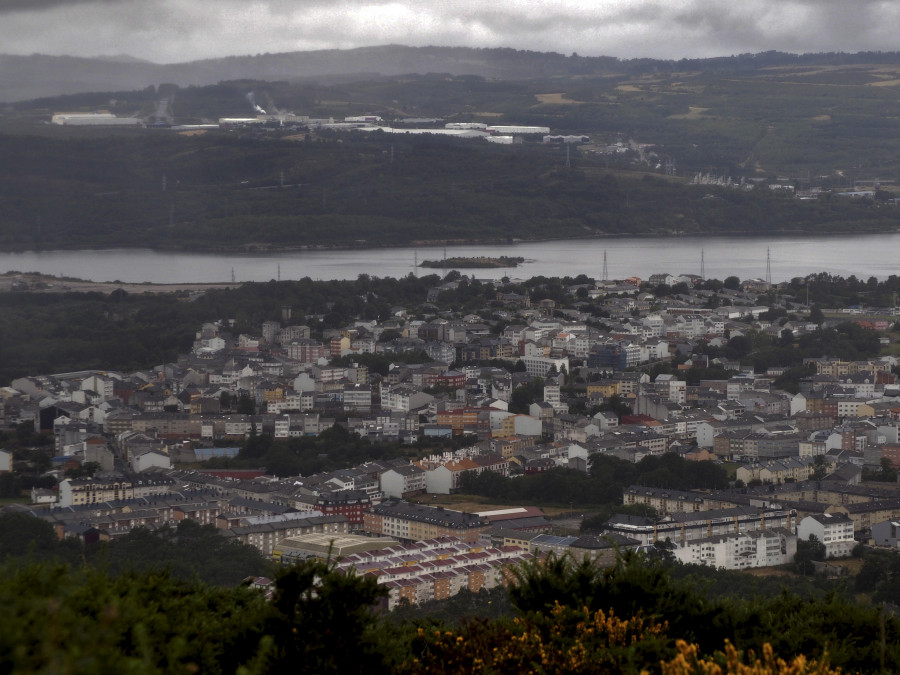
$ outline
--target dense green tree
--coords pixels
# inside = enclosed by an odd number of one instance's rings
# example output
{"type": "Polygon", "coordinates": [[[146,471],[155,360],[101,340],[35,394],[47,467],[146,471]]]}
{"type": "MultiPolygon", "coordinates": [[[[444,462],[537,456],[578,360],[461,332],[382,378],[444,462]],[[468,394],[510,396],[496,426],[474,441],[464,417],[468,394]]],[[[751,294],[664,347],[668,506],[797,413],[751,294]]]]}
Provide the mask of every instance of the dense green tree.
{"type": "Polygon", "coordinates": [[[798,573],[803,574],[810,575],[814,573],[815,569],[812,563],[815,561],[824,561],[826,556],[826,548],[824,542],[822,542],[814,535],[810,535],[808,540],[804,540],[798,539],[797,546],[797,550],[794,559],[794,566],[798,573]]]}
{"type": "Polygon", "coordinates": [[[22,496],[23,484],[21,477],[10,472],[5,472],[0,475],[0,497],[6,498],[22,496]]]}
{"type": "Polygon", "coordinates": [[[504,503],[520,502],[585,507],[620,510],[622,490],[630,484],[636,484],[679,489],[704,488],[721,488],[728,484],[727,475],[723,467],[709,462],[687,462],[671,452],[659,457],[647,457],[637,464],[598,453],[591,457],[588,474],[561,468],[511,479],[492,472],[483,472],[479,474],[464,474],[460,486],[462,492],[488,497],[504,503]]]}
{"type": "Polygon", "coordinates": [[[107,542],[85,546],[75,536],[60,540],[50,523],[28,514],[16,513],[0,513],[0,554],[10,562],[37,561],[53,561],[77,565],[86,563],[99,565],[111,573],[163,571],[184,580],[200,579],[209,584],[232,585],[251,575],[259,575],[269,572],[269,565],[256,549],[224,537],[212,526],[202,526],[191,520],[180,521],[177,528],[164,527],[154,531],[143,528],[137,528],[123,536],[107,542]]]}
{"type": "Polygon", "coordinates": [[[254,399],[248,395],[241,393],[237,399],[236,412],[239,414],[252,415],[256,415],[256,403],[254,399]]]}
{"type": "Polygon", "coordinates": [[[64,672],[77,673],[120,672],[151,673],[174,672],[235,673],[243,665],[262,673],[259,662],[271,649],[271,642],[260,630],[267,609],[262,594],[248,590],[224,590],[176,580],[165,574],[141,575],[124,574],[115,578],[93,569],[76,572],[49,565],[5,568],[0,598],[5,610],[0,620],[0,652],[8,672],[64,672]]]}
{"type": "Polygon", "coordinates": [[[509,406],[509,411],[514,413],[523,414],[528,414],[530,405],[543,399],[543,390],[544,384],[543,379],[539,377],[535,377],[529,384],[524,384],[517,387],[512,391],[509,406]]]}
{"type": "Polygon", "coordinates": [[[856,592],[869,593],[874,592],[886,581],[900,574],[900,558],[893,552],[868,549],[863,552],[863,564],[853,581],[856,592]]]}
{"type": "Polygon", "coordinates": [[[811,364],[804,366],[801,365],[786,369],[775,381],[774,386],[790,393],[795,394],[800,391],[799,384],[800,380],[811,375],[815,374],[815,366],[811,364]]]}
{"type": "Polygon", "coordinates": [[[273,604],[278,614],[269,621],[269,632],[278,648],[277,660],[282,666],[296,668],[300,663],[307,672],[342,674],[389,672],[386,663],[391,645],[380,638],[381,627],[375,620],[375,604],[387,594],[385,587],[378,584],[374,578],[334,572],[333,562],[310,561],[293,566],[279,573],[273,604]]]}
{"type": "Polygon", "coordinates": [[[816,455],[813,462],[813,470],[810,476],[810,480],[819,481],[824,479],[828,472],[827,462],[824,455],[816,455]]]}
{"type": "Polygon", "coordinates": [[[893,483],[897,481],[898,472],[889,458],[881,458],[880,467],[877,471],[867,467],[863,468],[862,476],[863,480],[879,481],[893,483]]]}
{"type": "Polygon", "coordinates": [[[753,345],[751,339],[745,336],[740,335],[730,338],[724,349],[726,355],[731,358],[740,359],[748,355],[753,348],[753,345]]]}
{"type": "Polygon", "coordinates": [[[1,513],[0,518],[0,554],[6,558],[19,558],[30,555],[38,559],[52,558],[63,553],[59,540],[51,524],[26,513],[1,513]]]}
{"type": "Polygon", "coordinates": [[[630,407],[619,394],[612,394],[601,406],[601,410],[608,410],[612,412],[620,419],[624,415],[628,415],[632,413],[631,405],[630,407]]]}
{"type": "Polygon", "coordinates": [[[640,672],[676,657],[675,640],[688,641],[705,657],[721,651],[726,640],[740,649],[762,652],[764,644],[788,658],[801,654],[853,673],[895,672],[900,665],[900,622],[877,609],[858,605],[834,592],[816,597],[785,591],[761,595],[751,590],[765,580],[741,574],[680,565],[624,552],[612,567],[552,555],[511,569],[512,581],[507,590],[457,596],[457,609],[443,619],[403,610],[388,621],[374,610],[387,592],[371,578],[336,572],[333,562],[309,560],[278,571],[271,600],[247,586],[215,587],[155,570],[116,574],[91,566],[74,569],[52,564],[8,564],[0,570],[0,655],[8,672],[134,672],[148,675],[165,672],[241,673],[378,673],[473,672],[478,658],[504,664],[501,672],[517,672],[541,662],[559,672],[640,672]],[[730,592],[714,598],[699,580],[722,576],[730,592]],[[476,604],[497,602],[505,613],[478,616],[476,604]]]}

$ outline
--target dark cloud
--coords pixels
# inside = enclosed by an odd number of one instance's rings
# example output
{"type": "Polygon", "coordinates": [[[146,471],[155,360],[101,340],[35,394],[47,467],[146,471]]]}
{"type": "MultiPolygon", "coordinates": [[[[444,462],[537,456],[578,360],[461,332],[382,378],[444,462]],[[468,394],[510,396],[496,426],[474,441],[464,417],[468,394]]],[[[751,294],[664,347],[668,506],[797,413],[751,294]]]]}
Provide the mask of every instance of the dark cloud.
{"type": "Polygon", "coordinates": [[[900,4],[883,0],[744,0],[738,3],[713,3],[708,0],[522,0],[504,5],[474,0],[133,0],[0,0],[0,52],[87,55],[125,53],[163,63],[237,54],[354,47],[383,44],[485,46],[629,57],[680,58],[775,50],[799,52],[879,50],[896,50],[893,28],[900,20],[900,4]],[[40,22],[29,13],[42,12],[40,22]]]}
{"type": "Polygon", "coordinates": [[[35,11],[39,12],[56,8],[65,7],[71,8],[79,5],[94,4],[103,4],[107,5],[122,4],[122,0],[2,0],[0,3],[0,14],[5,13],[27,11],[31,12],[35,11]]]}

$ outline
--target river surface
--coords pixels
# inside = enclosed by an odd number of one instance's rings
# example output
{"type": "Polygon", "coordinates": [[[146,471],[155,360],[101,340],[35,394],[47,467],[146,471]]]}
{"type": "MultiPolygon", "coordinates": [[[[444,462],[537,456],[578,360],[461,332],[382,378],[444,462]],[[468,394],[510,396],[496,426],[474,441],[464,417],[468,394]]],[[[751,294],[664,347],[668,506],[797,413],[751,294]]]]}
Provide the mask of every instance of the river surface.
{"type": "Polygon", "coordinates": [[[597,279],[603,278],[604,255],[610,280],[635,276],[645,279],[654,273],[701,274],[701,266],[706,278],[766,278],[768,268],[773,282],[825,271],[833,275],[883,278],[899,273],[900,233],[885,234],[801,237],[718,237],[620,238],[455,246],[444,248],[392,248],[277,252],[262,254],[216,254],[185,252],[160,252],[144,249],[0,252],[0,272],[33,272],[100,282],[115,281],[134,283],[209,283],[300,279],[329,280],[355,279],[361,274],[382,277],[402,277],[414,272],[420,276],[444,271],[414,267],[417,262],[461,256],[519,256],[527,260],[516,268],[459,270],[482,279],[508,277],[514,278],[576,276],[582,273],[597,279]]]}

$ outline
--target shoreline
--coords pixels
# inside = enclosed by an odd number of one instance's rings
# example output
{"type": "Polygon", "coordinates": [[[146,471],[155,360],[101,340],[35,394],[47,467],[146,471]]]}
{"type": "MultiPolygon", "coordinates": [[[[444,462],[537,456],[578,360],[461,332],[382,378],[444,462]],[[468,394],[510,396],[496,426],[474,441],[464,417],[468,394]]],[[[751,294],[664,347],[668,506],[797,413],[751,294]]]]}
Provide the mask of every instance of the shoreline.
{"type": "Polygon", "coordinates": [[[232,246],[166,246],[110,244],[106,245],[83,245],[46,247],[10,246],[0,248],[0,253],[6,254],[72,251],[147,250],[160,253],[185,253],[218,255],[222,254],[243,255],[327,251],[345,251],[375,249],[383,250],[417,248],[430,249],[444,247],[516,245],[523,244],[572,240],[576,241],[609,240],[635,238],[691,238],[716,237],[737,239],[755,237],[770,237],[774,239],[785,237],[801,237],[841,236],[852,237],[893,234],[900,233],[900,227],[853,231],[811,231],[807,230],[745,231],[676,232],[666,231],[635,233],[599,233],[577,236],[522,238],[454,239],[413,240],[405,243],[388,243],[361,241],[355,243],[333,244],[279,245],[256,243],[232,246]]]}
{"type": "MultiPolygon", "coordinates": [[[[624,237],[596,239],[550,239],[540,242],[517,241],[512,244],[447,247],[445,257],[485,257],[522,256],[526,261],[519,272],[512,269],[458,270],[484,278],[554,276],[561,274],[597,276],[609,256],[609,277],[646,276],[665,270],[724,276],[737,273],[746,278],[762,277],[771,258],[773,275],[780,280],[816,273],[886,278],[896,273],[896,250],[900,242],[900,232],[883,234],[853,235],[717,237],[692,236],[670,237],[624,237]]],[[[230,283],[287,280],[354,280],[360,275],[398,278],[410,275],[440,274],[440,270],[417,267],[423,259],[442,257],[436,249],[399,248],[356,248],[291,253],[274,251],[251,254],[161,253],[146,249],[50,251],[40,253],[0,254],[0,272],[30,273],[110,284],[91,288],[103,290],[119,287],[136,294],[154,288],[144,283],[161,284],[158,290],[175,291],[183,289],[172,282],[187,284],[184,288],[227,287],[230,283]]]]}
{"type": "Polygon", "coordinates": [[[139,283],[121,282],[101,282],[29,272],[0,272],[0,292],[33,293],[83,293],[100,292],[108,295],[118,290],[134,295],[145,294],[185,293],[189,295],[216,289],[230,289],[239,287],[248,282],[223,283],[163,283],[143,282],[139,283]]]}

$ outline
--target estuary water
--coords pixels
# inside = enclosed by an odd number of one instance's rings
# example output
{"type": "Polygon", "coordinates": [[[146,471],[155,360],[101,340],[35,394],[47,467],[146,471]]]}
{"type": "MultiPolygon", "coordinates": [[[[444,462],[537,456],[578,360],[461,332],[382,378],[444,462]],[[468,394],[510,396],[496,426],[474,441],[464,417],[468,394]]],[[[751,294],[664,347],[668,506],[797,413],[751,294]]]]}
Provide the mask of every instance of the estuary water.
{"type": "Polygon", "coordinates": [[[442,269],[415,268],[418,262],[462,256],[519,256],[527,261],[515,268],[459,270],[464,274],[483,278],[586,275],[600,280],[606,260],[607,279],[619,279],[635,276],[645,279],[654,273],[702,274],[707,278],[765,278],[769,271],[773,283],[820,272],[843,276],[884,278],[900,272],[900,233],[885,234],[790,237],[634,237],[460,246],[295,251],[260,254],[219,254],[184,252],[163,252],[141,249],[0,252],[0,272],[34,272],[101,282],[116,281],[131,283],[210,283],[299,279],[330,280],[356,279],[360,274],[383,277],[444,273],[442,269]]]}

